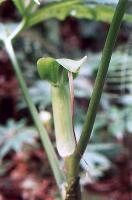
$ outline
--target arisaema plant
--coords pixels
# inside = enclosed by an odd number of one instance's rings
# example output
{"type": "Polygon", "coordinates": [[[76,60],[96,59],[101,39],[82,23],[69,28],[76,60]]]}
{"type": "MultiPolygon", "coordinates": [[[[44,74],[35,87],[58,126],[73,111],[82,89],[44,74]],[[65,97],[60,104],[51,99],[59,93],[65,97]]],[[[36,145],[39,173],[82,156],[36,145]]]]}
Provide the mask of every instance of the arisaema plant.
{"type": "MultiPolygon", "coordinates": [[[[28,107],[32,117],[40,135],[41,140],[45,149],[50,164],[57,184],[59,189],[61,198],[65,200],[81,200],[81,192],[79,180],[79,164],[88,143],[96,116],[97,110],[102,92],[104,83],[112,53],[112,52],[123,17],[127,6],[128,0],[119,0],[115,11],[113,7],[109,8],[103,5],[102,7],[98,5],[84,7],[84,1],[76,0],[55,1],[41,8],[38,8],[38,4],[42,1],[32,0],[28,1],[20,0],[12,0],[23,18],[21,22],[14,31],[14,29],[7,30],[6,25],[0,24],[1,33],[0,36],[0,40],[5,47],[10,59],[18,80],[28,107]],[[75,16],[74,17],[90,19],[94,19],[111,22],[110,28],[106,40],[96,78],[93,91],[80,138],[77,143],[74,132],[74,124],[73,115],[74,111],[73,98],[73,79],[79,74],[79,69],[87,57],[77,61],[61,58],[62,59],[57,59],[49,57],[39,59],[37,64],[40,77],[50,82],[51,83],[52,103],[54,119],[56,142],[56,146],[61,157],[64,159],[65,167],[64,172],[60,167],[60,163],[53,146],[47,133],[40,121],[38,113],[29,94],[21,69],[17,60],[15,52],[12,45],[13,41],[20,32],[46,19],[55,18],[62,20],[67,16],[71,14],[74,9],[75,16]]],[[[132,18],[130,14],[126,14],[124,18],[131,22],[132,18]]],[[[4,1],[0,1],[1,4],[4,1]]]]}

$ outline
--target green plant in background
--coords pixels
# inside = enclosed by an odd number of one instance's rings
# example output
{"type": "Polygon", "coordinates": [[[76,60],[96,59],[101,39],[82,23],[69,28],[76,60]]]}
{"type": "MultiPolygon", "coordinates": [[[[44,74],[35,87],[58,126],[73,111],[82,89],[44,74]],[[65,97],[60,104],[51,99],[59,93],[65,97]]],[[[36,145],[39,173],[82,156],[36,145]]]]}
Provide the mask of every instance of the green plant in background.
{"type": "MultiPolygon", "coordinates": [[[[114,46],[121,22],[125,12],[126,6],[128,2],[127,0],[119,0],[116,10],[111,7],[96,5],[93,7],[84,7],[84,2],[78,0],[74,1],[74,0],[69,1],[53,2],[41,8],[39,8],[33,1],[29,1],[28,4],[21,0],[14,0],[14,2],[19,11],[22,16],[22,21],[14,31],[14,26],[8,26],[0,24],[1,33],[0,38],[3,43],[4,44],[9,56],[13,67],[20,84],[26,102],[39,133],[44,146],[52,169],[61,194],[65,191],[62,190],[64,184],[66,183],[64,200],[80,200],[81,196],[79,180],[79,163],[89,141],[94,122],[104,83],[108,68],[112,53],[113,46],[114,46]],[[75,67],[80,67],[80,64],[76,66],[70,62],[70,66],[68,60],[48,59],[46,63],[46,59],[39,60],[38,64],[42,70],[40,73],[41,77],[51,81],[52,83],[52,100],[54,117],[57,145],[60,150],[60,141],[61,134],[65,136],[64,142],[67,143],[63,154],[61,150],[59,154],[65,157],[66,175],[60,170],[59,161],[46,131],[41,123],[36,109],[28,92],[28,90],[15,54],[12,44],[13,39],[23,30],[36,24],[44,20],[51,18],[63,19],[67,16],[70,15],[81,18],[83,17],[89,19],[103,20],[111,21],[114,12],[114,15],[106,41],[102,55],[100,66],[97,75],[86,118],[79,141],[75,146],[75,140],[73,136],[72,123],[72,118],[70,110],[70,92],[68,84],[68,70],[71,73],[78,73],[78,68],[72,69],[72,64],[75,67]],[[58,112],[59,109],[64,109],[63,114],[58,112]],[[63,119],[58,119],[61,115],[63,119]],[[63,131],[63,134],[57,131],[63,131]],[[60,123],[62,120],[63,124],[60,123]],[[40,64],[41,60],[42,64],[40,64]]],[[[124,19],[131,21],[132,18],[130,14],[126,14],[124,19]]]]}
{"type": "Polygon", "coordinates": [[[16,152],[20,152],[25,144],[32,145],[37,137],[37,131],[32,127],[26,127],[25,121],[23,120],[20,121],[16,123],[12,120],[8,120],[6,126],[0,126],[0,150],[0,159],[2,159],[6,154],[12,150],[14,150],[16,152]]]}

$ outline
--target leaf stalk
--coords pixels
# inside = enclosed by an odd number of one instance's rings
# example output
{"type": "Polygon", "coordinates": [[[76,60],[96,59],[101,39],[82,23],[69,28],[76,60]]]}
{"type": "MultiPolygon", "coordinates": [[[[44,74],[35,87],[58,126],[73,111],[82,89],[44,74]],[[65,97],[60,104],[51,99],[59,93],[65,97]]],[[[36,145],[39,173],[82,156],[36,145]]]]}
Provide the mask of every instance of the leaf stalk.
{"type": "Polygon", "coordinates": [[[47,132],[41,122],[39,118],[37,110],[33,103],[31,98],[28,92],[28,88],[27,87],[19,65],[11,42],[8,38],[5,42],[5,47],[11,61],[13,68],[15,72],[20,85],[22,91],[26,102],[29,109],[31,115],[34,121],[36,127],[40,135],[41,140],[47,154],[48,159],[52,169],[53,173],[55,177],[56,182],[59,188],[59,190],[61,186],[65,180],[65,178],[61,170],[60,169],[59,161],[57,157],[54,149],[52,144],[50,140],[47,132]]]}

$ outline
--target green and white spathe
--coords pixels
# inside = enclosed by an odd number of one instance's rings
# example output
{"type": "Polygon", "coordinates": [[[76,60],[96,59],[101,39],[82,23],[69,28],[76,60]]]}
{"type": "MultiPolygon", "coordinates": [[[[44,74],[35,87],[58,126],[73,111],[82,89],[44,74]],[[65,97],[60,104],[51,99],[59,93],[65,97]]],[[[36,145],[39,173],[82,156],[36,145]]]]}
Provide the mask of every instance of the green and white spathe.
{"type": "Polygon", "coordinates": [[[73,73],[74,77],[77,75],[80,68],[84,63],[88,57],[84,56],[81,60],[74,60],[62,58],[60,59],[56,59],[48,57],[46,58],[42,58],[38,60],[37,65],[38,71],[41,78],[46,80],[50,82],[51,84],[52,99],[52,103],[54,122],[55,129],[56,143],[57,149],[61,157],[65,157],[70,156],[74,152],[76,144],[75,145],[75,140],[72,125],[72,116],[70,102],[70,90],[68,76],[68,71],[73,73]]]}

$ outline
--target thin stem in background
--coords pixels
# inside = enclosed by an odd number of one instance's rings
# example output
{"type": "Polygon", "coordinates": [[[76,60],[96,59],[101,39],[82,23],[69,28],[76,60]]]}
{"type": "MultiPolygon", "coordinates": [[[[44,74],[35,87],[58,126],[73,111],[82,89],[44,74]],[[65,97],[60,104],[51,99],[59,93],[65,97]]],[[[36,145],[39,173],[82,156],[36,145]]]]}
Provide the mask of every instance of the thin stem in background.
{"type": "Polygon", "coordinates": [[[41,140],[47,154],[48,159],[54,174],[56,182],[59,188],[59,190],[64,181],[64,176],[61,170],[60,171],[59,161],[57,157],[52,144],[49,138],[48,134],[40,121],[37,110],[36,109],[28,92],[28,88],[27,87],[19,65],[13,48],[10,40],[8,38],[5,43],[6,50],[8,54],[12,64],[13,68],[15,72],[21,88],[26,102],[29,109],[32,117],[34,121],[36,128],[37,128],[40,135],[41,140]]]}

